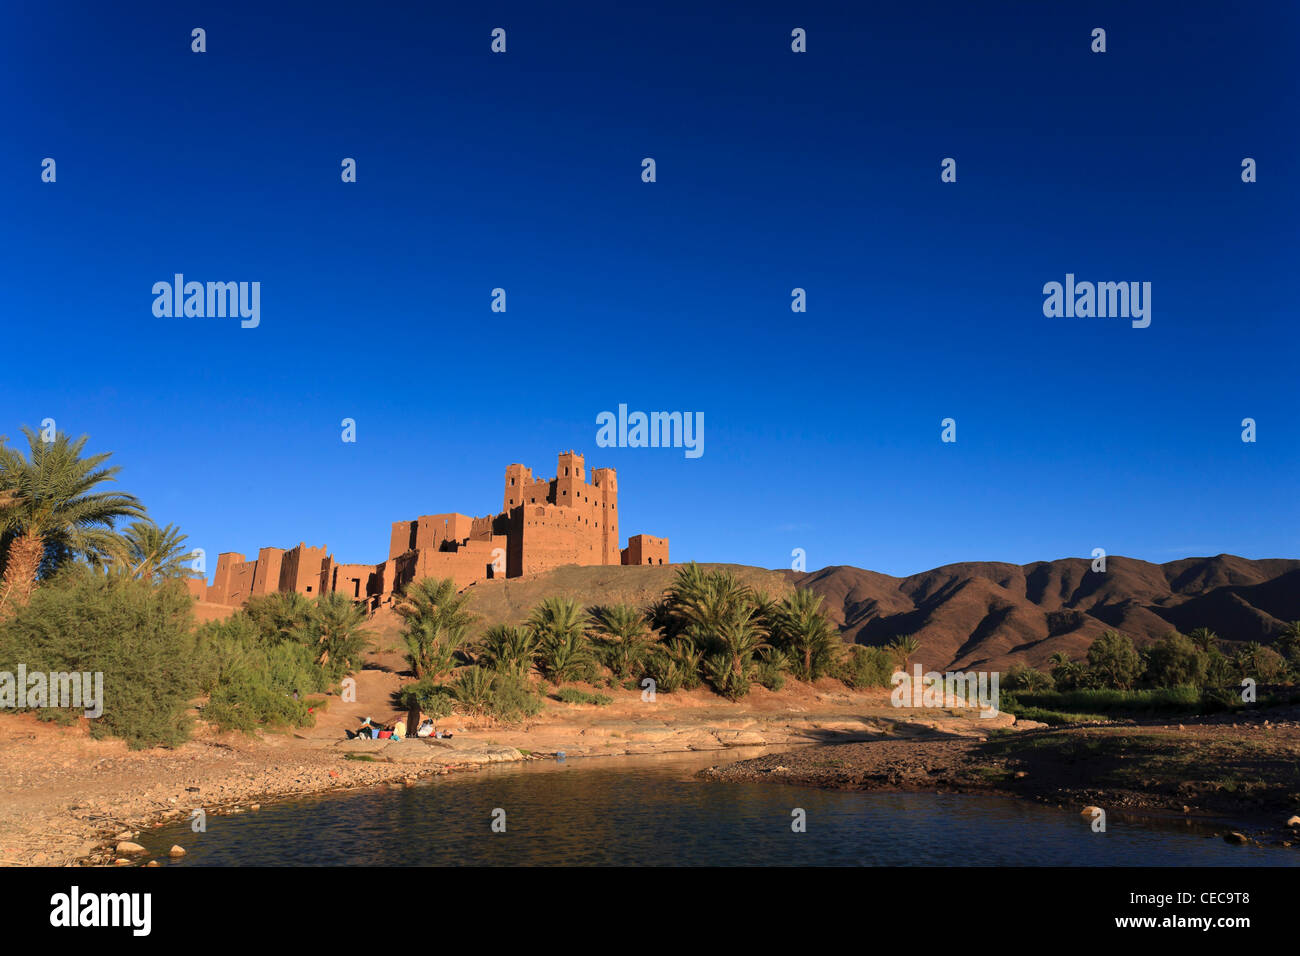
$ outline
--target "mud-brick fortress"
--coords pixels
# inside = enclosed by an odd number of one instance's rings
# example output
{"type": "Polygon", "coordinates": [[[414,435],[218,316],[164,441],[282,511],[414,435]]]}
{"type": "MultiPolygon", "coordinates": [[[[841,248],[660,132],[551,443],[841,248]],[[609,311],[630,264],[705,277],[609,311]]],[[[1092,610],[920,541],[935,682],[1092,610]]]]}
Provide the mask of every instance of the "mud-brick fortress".
{"type": "Polygon", "coordinates": [[[669,564],[669,540],[641,534],[630,537],[627,548],[619,549],[617,477],[614,468],[596,468],[588,484],[583,456],[571,451],[559,454],[555,478],[534,478],[531,469],[517,463],[506,467],[501,512],[476,519],[459,513],[430,515],[392,524],[388,560],[376,565],[335,563],[325,547],[261,548],[255,561],[237,553],[220,553],[212,586],[198,580],[190,583],[195,596],[209,603],[240,606],[251,596],[275,592],[296,592],[309,596],[336,591],[377,606],[416,579],[424,577],[452,578],[459,589],[498,577],[517,577],[568,565],[669,564]]]}

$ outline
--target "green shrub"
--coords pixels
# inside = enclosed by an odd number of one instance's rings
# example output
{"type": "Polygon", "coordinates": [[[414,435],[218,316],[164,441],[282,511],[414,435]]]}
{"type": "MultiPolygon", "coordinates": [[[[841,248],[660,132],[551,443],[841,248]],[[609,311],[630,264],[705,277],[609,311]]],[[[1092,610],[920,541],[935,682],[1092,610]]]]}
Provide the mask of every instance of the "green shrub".
{"type": "Polygon", "coordinates": [[[1102,686],[1120,689],[1130,689],[1142,671],[1142,662],[1130,638],[1108,629],[1090,645],[1088,656],[1089,668],[1102,686]]]}
{"type": "Polygon", "coordinates": [[[478,649],[483,663],[497,670],[512,668],[526,674],[534,665],[538,647],[538,637],[531,628],[506,625],[497,625],[488,629],[481,640],[478,649]]]}
{"type": "MultiPolygon", "coordinates": [[[[107,575],[73,567],[42,584],[26,606],[20,607],[0,627],[0,670],[16,672],[18,663],[25,664],[28,671],[103,673],[103,714],[89,723],[95,738],[115,736],[125,739],[133,749],[181,744],[189,735],[188,702],[199,691],[191,599],[182,584],[174,581],[158,586],[121,575],[107,575]]],[[[42,717],[68,719],[67,711],[48,709],[42,717]]]]}
{"type": "Polygon", "coordinates": [[[851,645],[832,675],[852,688],[861,689],[892,686],[892,675],[895,669],[893,656],[884,648],[859,645],[851,645]]]}
{"type": "Polygon", "coordinates": [[[493,717],[505,723],[515,723],[527,717],[535,716],[542,710],[542,701],[541,697],[526,678],[514,671],[502,671],[495,674],[492,681],[488,710],[493,717]]]}
{"type": "MultiPolygon", "coordinates": [[[[843,643],[834,626],[822,610],[822,598],[810,590],[800,588],[774,606],[762,616],[770,622],[771,643],[785,653],[789,668],[800,680],[812,681],[829,674],[834,670],[843,643]]],[[[769,686],[763,676],[777,681],[779,672],[760,666],[760,683],[769,686]]]]}
{"type": "Polygon", "coordinates": [[[605,706],[613,703],[613,698],[603,694],[592,694],[573,687],[560,688],[553,696],[564,703],[573,704],[590,704],[600,706],[605,706]]]}
{"type": "Polygon", "coordinates": [[[671,693],[681,689],[692,690],[702,683],[700,672],[703,653],[687,638],[676,638],[671,641],[656,646],[649,660],[646,673],[655,680],[656,692],[671,693]]]}
{"type": "Polygon", "coordinates": [[[495,673],[490,668],[479,666],[461,667],[456,673],[450,687],[455,698],[470,714],[486,714],[490,708],[492,697],[492,684],[495,673]]]}
{"type": "Polygon", "coordinates": [[[1183,685],[1202,686],[1206,675],[1207,655],[1197,649],[1189,638],[1176,632],[1169,632],[1147,650],[1146,682],[1157,687],[1175,687],[1183,685]]]}
{"type": "Polygon", "coordinates": [[[1020,706],[1035,707],[1065,713],[1112,714],[1177,713],[1197,713],[1201,703],[1201,691],[1194,686],[1137,690],[1121,690],[1113,688],[1080,689],[1072,691],[1016,692],[1014,699],[1020,706]]]}
{"type": "Polygon", "coordinates": [[[784,686],[785,678],[785,671],[790,665],[790,660],[785,652],[774,649],[768,649],[759,653],[755,670],[755,680],[762,686],[769,690],[778,691],[784,686]]]}
{"type": "Polygon", "coordinates": [[[312,725],[315,719],[308,711],[307,694],[327,692],[359,659],[360,648],[369,641],[365,632],[358,627],[357,605],[341,596],[316,606],[297,595],[278,594],[252,599],[253,612],[240,611],[221,621],[209,622],[197,629],[198,650],[196,667],[202,690],[210,695],[201,716],[220,730],[253,733],[260,727],[299,727],[312,725]]]}
{"type": "Polygon", "coordinates": [[[1023,690],[1034,693],[1050,690],[1054,686],[1052,677],[1032,667],[1017,663],[1012,665],[1003,676],[1001,683],[1002,687],[1012,691],[1023,690]]]}
{"type": "MultiPolygon", "coordinates": [[[[397,696],[399,707],[406,709],[416,706],[427,716],[437,720],[445,718],[452,714],[455,699],[454,690],[447,685],[435,683],[432,678],[426,677],[401,689],[397,696]]],[[[409,728],[412,734],[419,728],[409,728]]]]}
{"type": "Polygon", "coordinates": [[[216,688],[203,710],[203,718],[224,731],[239,731],[250,734],[263,727],[301,727],[314,725],[314,715],[308,712],[310,704],[260,680],[255,675],[247,675],[216,688]]]}

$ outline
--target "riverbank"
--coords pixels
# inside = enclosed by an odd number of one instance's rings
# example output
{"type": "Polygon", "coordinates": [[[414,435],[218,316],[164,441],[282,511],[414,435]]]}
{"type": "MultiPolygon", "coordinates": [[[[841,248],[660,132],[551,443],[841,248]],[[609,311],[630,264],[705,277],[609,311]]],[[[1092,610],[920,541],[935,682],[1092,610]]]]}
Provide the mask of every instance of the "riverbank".
{"type": "Polygon", "coordinates": [[[960,712],[900,711],[890,707],[887,690],[853,691],[830,679],[811,686],[792,681],[779,693],[757,687],[743,702],[730,702],[703,689],[662,696],[648,703],[635,691],[605,691],[614,699],[608,706],[572,705],[549,700],[541,716],[515,727],[502,726],[486,718],[453,716],[439,725],[454,736],[444,740],[417,739],[399,742],[345,739],[344,729],[356,726],[362,715],[396,716],[387,704],[397,677],[378,669],[357,674],[357,703],[330,698],[317,713],[315,726],[298,731],[256,735],[218,734],[199,722],[192,740],[177,748],[130,751],[122,741],[91,739],[86,721],[68,728],[40,722],[28,714],[0,714],[0,864],[52,866],[146,862],[137,855],[116,853],[116,845],[152,828],[192,817],[197,809],[208,815],[254,812],[261,803],[317,793],[388,785],[405,786],[431,775],[473,770],[486,764],[566,756],[611,756],[724,750],[748,746],[792,747],[884,737],[909,738],[934,733],[984,738],[990,730],[1012,726],[1010,714],[986,721],[960,712]]]}
{"type": "Polygon", "coordinates": [[[992,734],[985,740],[934,734],[922,739],[887,739],[812,747],[777,755],[770,755],[704,771],[711,780],[770,781],[830,789],[1011,795],[1079,812],[1097,806],[1111,817],[1151,817],[1181,821],[1234,842],[1300,848],[1300,709],[1291,707],[1240,715],[1187,719],[1180,723],[1134,722],[992,734]]]}

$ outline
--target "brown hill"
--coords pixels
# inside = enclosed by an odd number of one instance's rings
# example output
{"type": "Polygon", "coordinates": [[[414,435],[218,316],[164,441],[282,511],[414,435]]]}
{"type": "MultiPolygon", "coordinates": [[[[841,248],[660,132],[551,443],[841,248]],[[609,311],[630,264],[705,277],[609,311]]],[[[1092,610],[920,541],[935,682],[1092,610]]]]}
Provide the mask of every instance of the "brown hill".
{"type": "MultiPolygon", "coordinates": [[[[1040,667],[1058,650],[1081,660],[1093,640],[1109,627],[1127,634],[1141,647],[1174,628],[1185,633],[1202,625],[1217,631],[1223,641],[1271,643],[1284,622],[1300,619],[1300,560],[1250,560],[1224,554],[1213,558],[1190,558],[1159,565],[1123,557],[1108,557],[1106,573],[1092,573],[1089,559],[1064,559],[1021,566],[994,562],[959,563],[900,578],[845,565],[808,573],[776,571],[738,565],[712,564],[704,568],[732,570],[744,583],[779,598],[797,586],[809,587],[824,597],[824,607],[846,641],[879,646],[902,634],[915,634],[922,648],[912,660],[928,669],[970,668],[1003,670],[1014,662],[1040,667]]],[[[549,596],[569,596],[588,606],[618,603],[647,607],[667,590],[679,566],[568,566],[544,573],[478,583],[468,589],[479,630],[496,623],[520,623],[534,606],[549,596]]],[[[401,669],[400,622],[389,606],[382,606],[372,621],[380,665],[401,669]]]]}
{"type": "Polygon", "coordinates": [[[1300,560],[1250,560],[1230,555],[1184,559],[1160,565],[1123,557],[1108,557],[1105,573],[1093,573],[1089,559],[1065,559],[1022,566],[990,562],[957,563],[901,579],[844,565],[809,573],[785,572],[791,582],[823,594],[826,608],[847,641],[880,646],[905,633],[917,636],[921,649],[913,659],[928,669],[970,668],[1003,669],[1016,661],[1040,667],[1058,650],[1080,659],[1096,636],[1109,627],[1129,634],[1140,647],[1174,628],[1184,632],[1203,625],[1216,631],[1224,641],[1271,643],[1284,622],[1300,619],[1300,560]]]}

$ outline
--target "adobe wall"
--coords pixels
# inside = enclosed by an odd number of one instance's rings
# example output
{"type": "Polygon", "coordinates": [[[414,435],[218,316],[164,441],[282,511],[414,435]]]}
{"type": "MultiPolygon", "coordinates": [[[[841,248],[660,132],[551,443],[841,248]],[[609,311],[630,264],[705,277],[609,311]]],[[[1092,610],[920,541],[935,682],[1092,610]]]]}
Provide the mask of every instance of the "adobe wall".
{"type": "Polygon", "coordinates": [[[254,594],[262,595],[278,591],[283,557],[286,552],[281,548],[260,548],[256,564],[252,589],[254,594]]]}
{"type": "Polygon", "coordinates": [[[316,595],[322,592],[326,583],[324,576],[328,571],[326,562],[330,560],[325,547],[309,547],[301,542],[297,547],[285,552],[282,558],[278,590],[282,592],[295,592],[306,595],[316,595]]]}
{"type": "Polygon", "coordinates": [[[668,539],[642,534],[629,537],[627,548],[621,552],[621,563],[625,565],[664,565],[669,564],[669,544],[668,539]]]}
{"type": "Polygon", "coordinates": [[[324,589],[329,592],[337,592],[355,600],[364,600],[380,593],[376,588],[378,573],[376,565],[360,564],[332,564],[328,586],[324,589]]]}
{"type": "Polygon", "coordinates": [[[224,604],[228,603],[229,585],[231,569],[237,564],[245,562],[245,556],[241,553],[227,552],[218,554],[217,566],[214,576],[213,584],[208,588],[207,597],[208,602],[224,604]]]}
{"type": "Polygon", "coordinates": [[[257,562],[253,560],[244,562],[231,566],[226,591],[225,603],[238,606],[246,602],[253,593],[252,589],[257,562]]]}
{"type": "Polygon", "coordinates": [[[567,564],[594,565],[668,563],[668,539],[638,534],[620,552],[617,475],[613,468],[599,468],[589,475],[582,455],[569,451],[558,454],[555,478],[535,478],[531,469],[518,463],[506,466],[501,513],[474,518],[457,512],[429,515],[390,524],[389,559],[379,564],[335,564],[325,547],[309,548],[303,542],[293,549],[263,548],[254,562],[235,552],[220,554],[213,585],[205,589],[206,602],[239,606],[251,595],[279,591],[313,595],[336,591],[358,600],[380,600],[420,577],[451,577],[459,589],[495,577],[510,577],[550,570],[567,564]]]}

